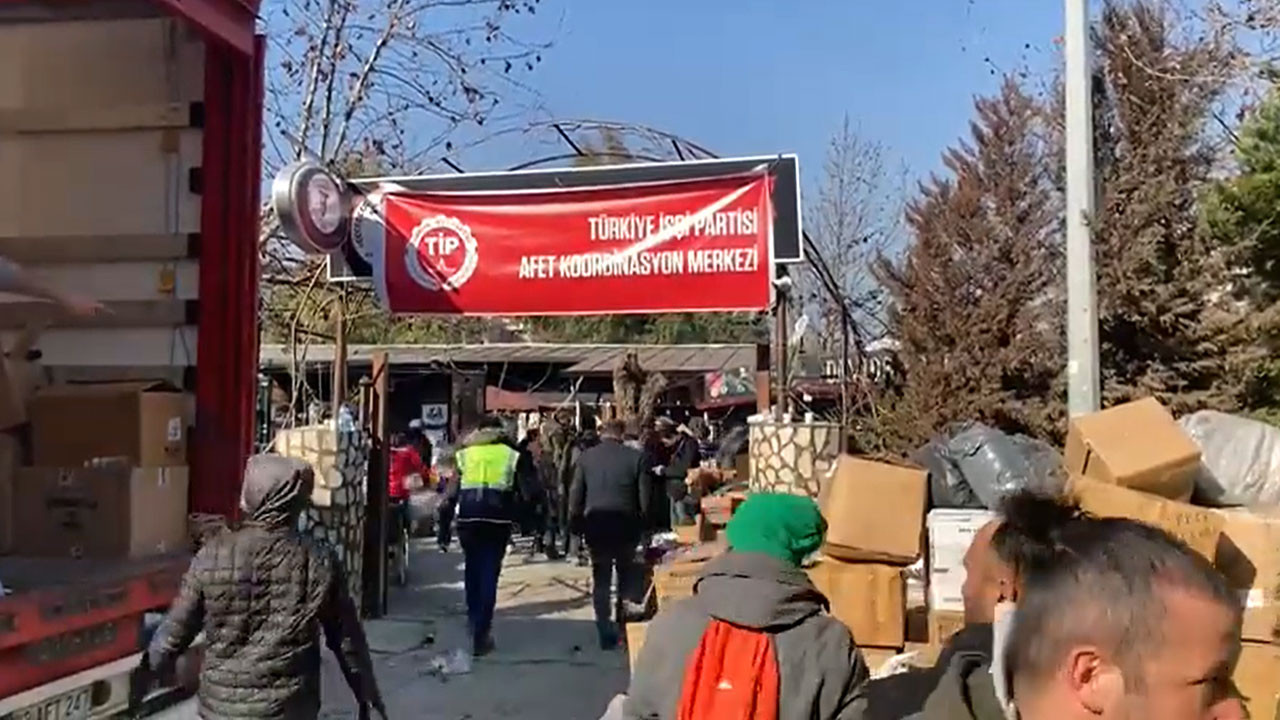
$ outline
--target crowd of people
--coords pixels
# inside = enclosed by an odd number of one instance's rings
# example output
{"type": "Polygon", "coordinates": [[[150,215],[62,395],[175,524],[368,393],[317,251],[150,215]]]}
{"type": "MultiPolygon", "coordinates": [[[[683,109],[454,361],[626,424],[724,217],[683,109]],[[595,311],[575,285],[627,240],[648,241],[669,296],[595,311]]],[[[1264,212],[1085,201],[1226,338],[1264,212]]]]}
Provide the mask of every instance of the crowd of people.
{"type": "Polygon", "coordinates": [[[515,443],[500,417],[488,417],[463,440],[455,455],[456,481],[446,493],[445,505],[456,506],[455,520],[465,559],[465,589],[474,654],[483,656],[494,648],[491,628],[502,561],[516,527],[533,535],[533,553],[545,553],[549,558],[574,557],[591,566],[598,638],[602,649],[616,648],[621,642],[620,625],[640,609],[636,553],[649,534],[693,521],[692,503],[684,477],[701,461],[701,451],[692,431],[663,418],[648,429],[614,420],[584,429],[555,456],[535,428],[515,443]]]}
{"type": "MultiPolygon", "coordinates": [[[[663,608],[650,624],[627,691],[608,711],[625,720],[1076,720],[1223,720],[1246,717],[1231,677],[1240,646],[1241,608],[1211,563],[1163,531],[1132,520],[1096,518],[1082,512],[1068,499],[1023,492],[1006,497],[997,519],[980,529],[965,557],[964,626],[943,647],[934,666],[874,679],[848,629],[829,614],[827,601],[802,568],[823,544],[827,526],[815,501],[802,496],[754,493],[736,511],[725,530],[728,550],[705,567],[690,597],[663,608]]],[[[256,456],[248,462],[242,499],[243,527],[207,543],[195,557],[177,599],[147,653],[147,671],[164,672],[202,630],[207,641],[199,694],[203,718],[316,718],[321,636],[337,657],[364,716],[384,711],[364,636],[333,555],[296,532],[296,520],[308,497],[312,473],[304,464],[274,456],[256,456]]],[[[539,453],[538,436],[516,444],[497,418],[487,418],[460,444],[448,492],[456,499],[456,530],[464,552],[467,613],[475,655],[493,651],[492,623],[502,562],[525,506],[542,507],[548,522],[531,525],[550,545],[582,538],[592,565],[594,607],[602,647],[618,647],[620,625],[632,611],[625,589],[637,574],[635,550],[654,527],[656,505],[680,506],[673,479],[692,435],[657,426],[651,436],[669,451],[659,463],[633,428],[612,421],[572,447],[567,483],[539,453]]],[[[668,508],[667,523],[681,520],[681,511],[668,508]]]]}

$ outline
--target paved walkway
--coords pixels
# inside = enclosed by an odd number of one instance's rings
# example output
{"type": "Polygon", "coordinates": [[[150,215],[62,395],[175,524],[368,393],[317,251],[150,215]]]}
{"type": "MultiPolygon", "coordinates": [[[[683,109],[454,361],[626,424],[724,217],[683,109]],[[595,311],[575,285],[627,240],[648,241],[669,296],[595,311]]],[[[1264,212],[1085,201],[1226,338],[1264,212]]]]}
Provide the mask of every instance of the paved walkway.
{"type": "MultiPolygon", "coordinates": [[[[470,673],[445,677],[433,670],[433,660],[454,650],[468,647],[462,589],[462,556],[457,549],[445,556],[423,541],[414,552],[410,588],[392,588],[387,620],[367,623],[378,677],[391,720],[486,720],[504,718],[527,720],[597,720],[614,694],[624,691],[628,672],[625,651],[603,652],[598,648],[590,603],[589,571],[567,562],[527,562],[522,549],[509,553],[503,574],[494,636],[498,651],[475,661],[470,673]]],[[[335,663],[326,651],[322,718],[354,718],[354,706],[335,663]]],[[[190,704],[159,716],[156,720],[184,720],[195,717],[190,704]]]]}

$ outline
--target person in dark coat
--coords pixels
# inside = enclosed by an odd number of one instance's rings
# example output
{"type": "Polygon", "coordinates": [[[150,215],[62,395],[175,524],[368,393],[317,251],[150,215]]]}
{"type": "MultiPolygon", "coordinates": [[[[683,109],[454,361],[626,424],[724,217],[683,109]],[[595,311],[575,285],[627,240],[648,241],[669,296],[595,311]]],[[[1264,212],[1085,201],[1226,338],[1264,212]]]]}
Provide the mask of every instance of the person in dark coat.
{"type": "Polygon", "coordinates": [[[646,528],[650,488],[646,478],[642,452],[623,444],[624,424],[617,420],[604,423],[599,444],[583,452],[576,467],[571,492],[571,516],[581,529],[590,553],[593,575],[593,600],[601,647],[612,650],[619,642],[618,625],[625,621],[625,594],[634,582],[633,568],[637,547],[646,528]],[[617,577],[616,614],[611,618],[611,594],[615,570],[617,577]]]}
{"type": "Polygon", "coordinates": [[[589,563],[580,530],[576,530],[572,527],[570,498],[573,479],[581,457],[585,451],[599,444],[600,439],[593,420],[585,420],[581,431],[577,433],[570,447],[561,459],[559,466],[561,485],[561,495],[560,499],[562,519],[566,529],[564,541],[564,557],[576,557],[579,565],[584,566],[589,563]]]}
{"type": "Polygon", "coordinates": [[[656,472],[670,462],[671,450],[662,440],[658,432],[652,426],[640,431],[640,440],[641,450],[645,457],[646,467],[646,480],[650,483],[651,489],[649,519],[649,529],[656,531],[671,531],[671,503],[667,490],[666,478],[656,472]]]}
{"type": "Polygon", "coordinates": [[[276,455],[257,455],[248,460],[240,503],[247,519],[240,530],[211,538],[193,559],[178,596],[153,639],[145,660],[147,670],[164,676],[202,630],[206,643],[199,685],[199,714],[207,720],[313,720],[320,711],[320,635],[335,655],[358,704],[360,717],[367,718],[371,707],[385,718],[385,710],[375,678],[367,642],[339,563],[331,550],[296,532],[297,521],[311,494],[314,478],[309,464],[276,455]]]}
{"type": "MultiPolygon", "coordinates": [[[[922,710],[925,700],[944,680],[946,673],[962,667],[965,677],[974,665],[990,665],[993,654],[993,626],[999,605],[1016,603],[1020,593],[1022,578],[1027,569],[1047,563],[1055,551],[1056,537],[1062,528],[1082,517],[1079,508],[1072,502],[1024,491],[1009,496],[1003,501],[999,517],[979,529],[964,556],[965,580],[962,591],[966,624],[947,641],[933,668],[914,669],[872,681],[868,688],[868,718],[872,720],[900,720],[922,710]],[[963,655],[967,662],[957,664],[963,655]]],[[[998,707],[991,684],[987,683],[972,690],[974,704],[984,707],[998,707]]]]}
{"type": "Polygon", "coordinates": [[[663,443],[669,450],[668,461],[663,465],[653,468],[653,472],[664,480],[671,505],[671,526],[692,524],[694,512],[690,506],[690,496],[687,477],[690,471],[700,466],[700,453],[698,441],[685,428],[678,426],[670,418],[660,418],[658,422],[658,431],[663,443]]]}
{"type": "Polygon", "coordinates": [[[555,520],[556,484],[553,479],[546,476],[548,465],[542,444],[539,428],[531,428],[515,447],[521,454],[521,461],[530,477],[529,500],[525,513],[525,534],[532,535],[533,540],[529,555],[545,554],[550,560],[559,559],[559,552],[556,545],[557,527],[555,520]]]}

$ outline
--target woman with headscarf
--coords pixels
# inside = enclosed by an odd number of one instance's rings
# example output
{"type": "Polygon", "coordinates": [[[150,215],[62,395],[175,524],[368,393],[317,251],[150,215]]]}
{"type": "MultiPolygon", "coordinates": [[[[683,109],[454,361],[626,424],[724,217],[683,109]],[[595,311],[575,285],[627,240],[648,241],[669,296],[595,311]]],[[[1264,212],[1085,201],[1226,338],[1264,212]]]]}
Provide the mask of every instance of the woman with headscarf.
{"type": "Polygon", "coordinates": [[[276,455],[258,455],[248,459],[240,502],[246,518],[241,529],[209,539],[192,561],[179,594],[157,632],[145,660],[148,670],[164,675],[202,630],[206,640],[199,692],[199,715],[207,720],[314,720],[320,711],[320,636],[322,632],[357,700],[361,719],[369,717],[370,707],[386,718],[365,637],[347,588],[340,563],[331,551],[296,532],[297,520],[310,498],[314,479],[309,464],[276,455]]]}
{"type": "Polygon", "coordinates": [[[694,587],[694,595],[661,612],[649,626],[633,674],[623,716],[631,720],[707,720],[718,717],[739,717],[754,720],[852,720],[863,717],[868,669],[847,628],[827,613],[828,603],[801,568],[802,561],[822,545],[827,525],[811,498],[778,494],[755,494],[738,507],[726,530],[730,551],[710,562],[694,587]]]}

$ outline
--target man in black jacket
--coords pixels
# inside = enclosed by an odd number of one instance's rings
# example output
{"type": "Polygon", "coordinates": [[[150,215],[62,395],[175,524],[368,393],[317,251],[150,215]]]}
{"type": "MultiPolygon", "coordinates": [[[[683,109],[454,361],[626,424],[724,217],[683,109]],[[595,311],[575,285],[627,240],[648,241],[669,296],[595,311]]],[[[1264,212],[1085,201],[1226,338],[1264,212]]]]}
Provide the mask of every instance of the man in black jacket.
{"type": "Polygon", "coordinates": [[[152,642],[147,658],[147,668],[163,676],[203,629],[206,641],[199,693],[199,714],[207,720],[311,720],[318,716],[320,705],[320,663],[319,637],[321,630],[358,702],[360,718],[368,718],[370,706],[386,718],[367,643],[339,563],[332,552],[295,531],[299,515],[311,496],[314,477],[307,463],[276,455],[257,455],[247,461],[241,504],[247,518],[242,528],[210,539],[192,561],[178,596],[152,642]]]}
{"type": "Polygon", "coordinates": [[[988,523],[978,531],[964,557],[965,581],[962,590],[966,625],[947,640],[933,668],[913,670],[872,681],[868,687],[868,718],[872,720],[899,720],[920,711],[926,698],[940,682],[955,656],[966,654],[990,665],[993,652],[993,626],[998,604],[1017,602],[1027,569],[1047,564],[1057,551],[1057,536],[1060,529],[1081,516],[1079,508],[1071,502],[1023,491],[1007,497],[1001,505],[999,518],[988,523]]]}
{"type": "Polygon", "coordinates": [[[575,469],[570,502],[571,516],[580,528],[590,551],[593,574],[593,601],[601,645],[605,649],[615,648],[619,641],[618,624],[624,621],[625,593],[633,579],[634,556],[645,529],[651,487],[646,481],[643,454],[623,444],[624,425],[619,421],[611,421],[604,424],[598,445],[582,452],[575,469]],[[618,587],[615,617],[611,617],[611,594],[615,569],[618,587]]]}
{"type": "Polygon", "coordinates": [[[688,485],[688,472],[698,467],[700,463],[699,443],[684,426],[678,426],[669,418],[662,417],[657,422],[657,430],[662,442],[668,450],[669,461],[664,465],[653,468],[653,473],[664,480],[670,503],[671,523],[672,527],[693,524],[696,511],[692,506],[688,485]]]}

